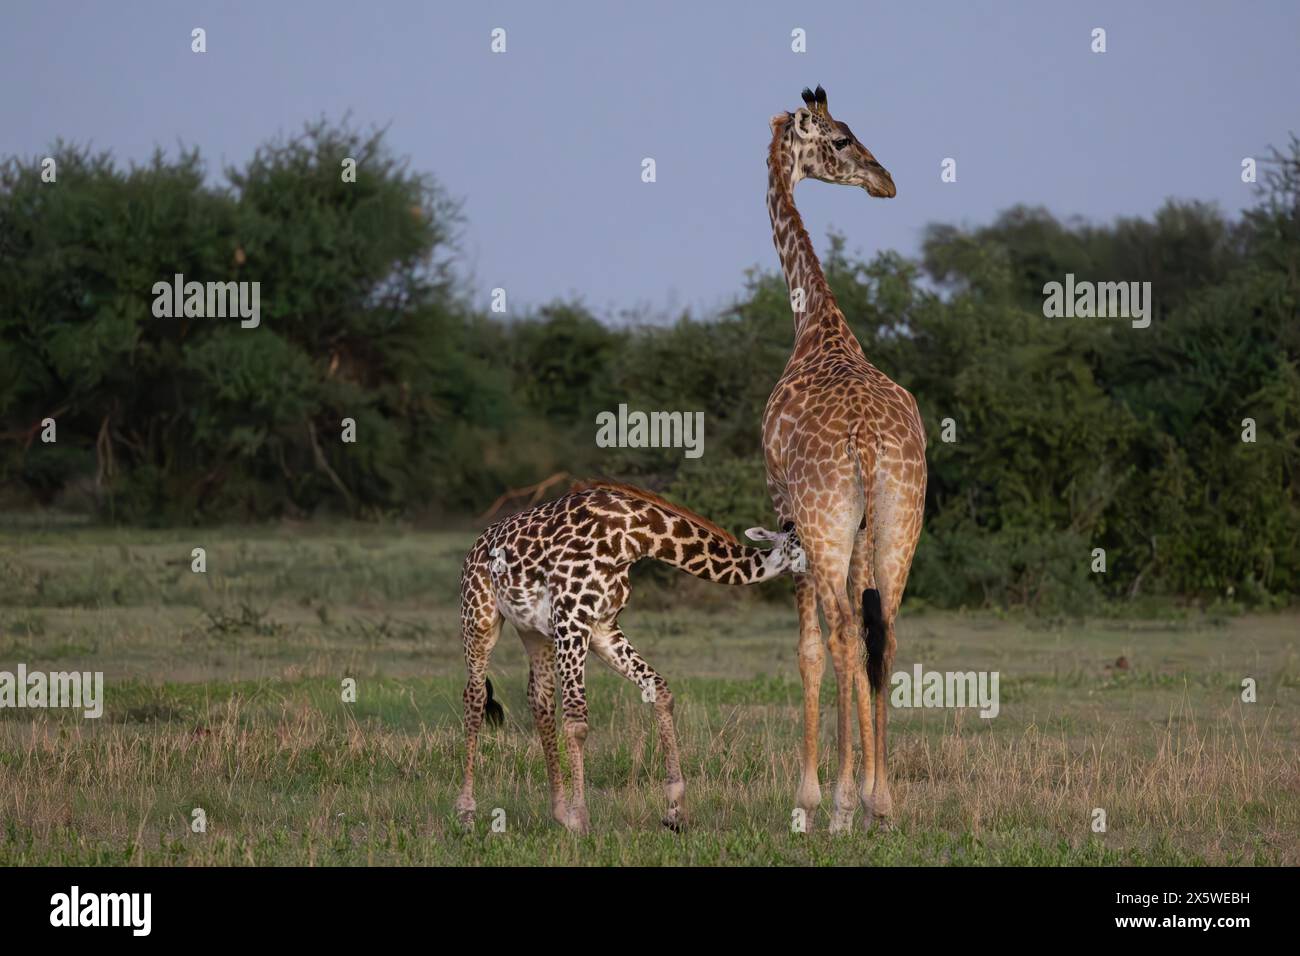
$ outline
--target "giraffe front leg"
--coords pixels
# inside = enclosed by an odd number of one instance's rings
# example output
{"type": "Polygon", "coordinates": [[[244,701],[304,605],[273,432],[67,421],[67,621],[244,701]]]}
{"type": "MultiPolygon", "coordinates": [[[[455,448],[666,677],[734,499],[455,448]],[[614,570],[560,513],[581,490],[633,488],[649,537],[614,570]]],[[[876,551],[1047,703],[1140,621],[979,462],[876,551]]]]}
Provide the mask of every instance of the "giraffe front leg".
{"type": "Polygon", "coordinates": [[[568,808],[564,790],[558,755],[557,726],[555,716],[555,659],[554,646],[549,639],[535,632],[520,634],[530,659],[528,687],[528,700],[543,751],[550,791],[552,817],[559,823],[566,824],[568,808]]]}
{"type": "Polygon", "coordinates": [[[586,655],[590,639],[590,627],[576,622],[568,622],[556,626],[556,658],[560,679],[566,748],[570,762],[571,790],[564,826],[572,832],[584,835],[590,831],[590,819],[585,798],[585,781],[583,751],[588,733],[588,709],[585,693],[584,671],[586,655]]]}
{"type": "Polygon", "coordinates": [[[661,747],[664,749],[666,769],[665,792],[667,807],[661,823],[674,832],[680,832],[687,826],[688,816],[685,804],[685,784],[681,766],[673,715],[674,701],[672,694],[665,680],[646,665],[654,688],[654,704],[661,747]]]}
{"type": "Polygon", "coordinates": [[[652,703],[654,707],[660,745],[665,755],[666,771],[665,794],[668,808],[660,822],[677,833],[685,828],[688,819],[685,804],[685,786],[673,716],[674,704],[672,694],[665,680],[634,649],[616,624],[610,631],[599,639],[593,638],[593,648],[605,663],[640,689],[643,699],[652,703]]]}

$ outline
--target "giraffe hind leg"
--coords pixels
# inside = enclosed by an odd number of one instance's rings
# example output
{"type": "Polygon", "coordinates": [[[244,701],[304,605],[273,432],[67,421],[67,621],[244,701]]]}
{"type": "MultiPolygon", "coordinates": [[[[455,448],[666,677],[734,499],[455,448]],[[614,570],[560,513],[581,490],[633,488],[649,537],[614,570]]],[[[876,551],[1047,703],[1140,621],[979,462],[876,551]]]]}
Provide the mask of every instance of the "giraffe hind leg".
{"type": "MultiPolygon", "coordinates": [[[[812,573],[794,575],[795,596],[799,627],[797,656],[801,682],[803,725],[800,780],[796,794],[796,811],[801,821],[801,831],[806,832],[812,828],[821,799],[819,776],[818,742],[820,717],[820,689],[825,670],[825,655],[821,625],[818,613],[816,589],[812,573]]],[[[795,513],[788,491],[775,482],[769,472],[768,489],[774,508],[783,527],[788,523],[796,524],[795,513]]]]}
{"type": "Polygon", "coordinates": [[[550,791],[552,817],[562,825],[567,823],[568,809],[560,767],[555,709],[556,661],[554,646],[550,639],[538,632],[524,631],[520,635],[530,660],[528,687],[528,699],[543,752],[550,791]]]}
{"type": "Polygon", "coordinates": [[[803,697],[803,735],[801,779],[796,796],[796,806],[803,816],[805,830],[810,828],[821,800],[818,762],[818,746],[820,707],[820,689],[825,670],[825,655],[821,625],[818,616],[816,590],[811,573],[795,576],[796,603],[800,629],[797,652],[803,697]]]}
{"type": "Polygon", "coordinates": [[[800,527],[800,535],[807,552],[818,604],[829,628],[829,646],[836,679],[836,717],[837,763],[833,808],[830,828],[832,832],[843,832],[850,828],[858,799],[854,773],[853,712],[857,674],[862,665],[859,626],[847,588],[858,517],[854,515],[851,523],[837,527],[830,523],[815,534],[806,534],[800,527]]]}
{"type": "Polygon", "coordinates": [[[896,650],[895,624],[920,532],[924,500],[925,476],[922,470],[918,481],[913,474],[882,472],[875,481],[875,510],[872,523],[874,543],[873,570],[880,608],[879,619],[873,623],[872,646],[878,650],[871,662],[874,716],[873,737],[874,763],[869,804],[864,799],[864,809],[870,810],[866,824],[873,820],[882,827],[888,827],[894,807],[887,774],[887,742],[888,694],[886,689],[896,650]]]}
{"type": "Polygon", "coordinates": [[[464,613],[462,626],[467,672],[467,681],[463,694],[464,722],[466,737],[466,761],[462,787],[455,805],[458,820],[463,825],[473,824],[476,807],[474,793],[475,771],[478,752],[478,738],[491,696],[486,679],[486,672],[491,653],[500,634],[502,619],[494,602],[488,601],[474,611],[464,613]]]}

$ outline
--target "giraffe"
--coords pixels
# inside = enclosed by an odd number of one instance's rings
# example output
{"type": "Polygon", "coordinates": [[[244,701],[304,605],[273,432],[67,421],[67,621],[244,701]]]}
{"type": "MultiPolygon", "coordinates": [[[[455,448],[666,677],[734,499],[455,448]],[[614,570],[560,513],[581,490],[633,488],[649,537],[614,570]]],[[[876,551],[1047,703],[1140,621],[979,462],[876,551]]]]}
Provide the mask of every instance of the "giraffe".
{"type": "Polygon", "coordinates": [[[665,680],[631,647],[617,620],[629,597],[629,567],[643,557],[659,560],[707,580],[731,584],[751,584],[808,567],[793,528],[778,532],[753,527],[745,533],[753,540],[774,542],[771,549],[750,548],[710,521],[643,489],[612,482],[585,482],[563,497],[498,521],[483,532],[464,560],[461,585],[461,619],[468,678],[463,697],[467,746],[464,782],[455,806],[461,824],[471,824],[475,814],[474,777],[478,733],[486,710],[495,704],[485,672],[504,619],[515,625],[529,657],[528,699],[543,751],[550,786],[552,816],[569,830],[584,834],[591,828],[585,797],[583,751],[589,727],[583,674],[589,646],[614,671],[642,688],[643,698],[653,702],[667,773],[665,826],[677,831],[686,825],[685,792],[673,720],[673,697],[665,680]],[[572,798],[566,799],[558,759],[554,696],[557,673],[561,689],[565,737],[572,781],[572,798]]]}
{"type": "Polygon", "coordinates": [[[768,489],[781,522],[793,522],[805,550],[810,571],[795,577],[799,627],[798,657],[803,690],[804,729],[801,779],[795,801],[810,822],[821,798],[817,764],[818,698],[825,663],[818,606],[829,627],[829,645],[836,678],[838,763],[831,832],[851,828],[854,809],[853,707],[856,692],[864,771],[858,796],[864,808],[864,826],[888,826],[893,807],[886,770],[886,681],[896,649],[895,620],[921,529],[927,472],[925,431],[914,397],[869,363],[830,290],[793,199],[793,187],[804,178],[864,188],[872,197],[892,198],[897,191],[889,173],[843,123],[831,118],[823,88],[802,91],[805,107],[772,116],[767,201],[774,237],[794,309],[795,333],[792,354],[766,405],[762,431],[768,489]]]}

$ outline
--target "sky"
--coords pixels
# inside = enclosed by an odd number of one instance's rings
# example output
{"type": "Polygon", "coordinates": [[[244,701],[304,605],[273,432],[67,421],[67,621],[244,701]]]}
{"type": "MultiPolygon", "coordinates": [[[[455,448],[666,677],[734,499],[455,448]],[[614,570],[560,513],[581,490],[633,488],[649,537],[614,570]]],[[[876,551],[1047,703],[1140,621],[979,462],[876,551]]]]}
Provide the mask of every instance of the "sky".
{"type": "Polygon", "coordinates": [[[413,0],[58,3],[5,0],[0,27],[0,155],[43,156],[57,137],[111,151],[121,162],[146,160],[156,147],[198,146],[216,179],[226,164],[243,165],[258,145],[322,117],[386,129],[390,148],[463,202],[460,267],[475,301],[486,307],[492,287],[505,288],[512,313],[558,299],[581,300],[601,316],[706,313],[727,306],[743,288],[747,268],[778,269],[765,204],[768,118],[799,106],[802,87],[824,85],[831,109],[893,174],[898,198],[873,200],[862,191],[805,181],[795,196],[820,252],[831,228],[845,235],[849,250],[869,257],[888,248],[914,256],[929,222],[978,226],[1018,202],[1097,222],[1153,213],[1168,197],[1211,201],[1230,214],[1254,203],[1240,166],[1300,130],[1300,4],[1291,0],[1092,2],[790,2],[417,2],[413,0]],[[193,28],[206,30],[207,53],[191,52],[193,28]],[[940,181],[944,159],[956,159],[957,182],[940,181]],[[1106,30],[1106,53],[1092,52],[1094,28],[1106,30]],[[642,182],[642,161],[655,159],[656,182],[642,182]],[[505,53],[490,50],[496,28],[505,30],[505,53]],[[806,53],[791,50],[795,29],[805,31],[806,53]]]}

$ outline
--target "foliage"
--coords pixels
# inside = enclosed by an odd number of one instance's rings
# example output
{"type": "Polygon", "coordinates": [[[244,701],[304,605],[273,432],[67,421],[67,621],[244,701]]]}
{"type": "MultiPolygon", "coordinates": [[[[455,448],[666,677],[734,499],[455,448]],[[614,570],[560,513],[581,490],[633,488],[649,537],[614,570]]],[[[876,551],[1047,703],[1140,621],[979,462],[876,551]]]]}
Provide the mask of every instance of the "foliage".
{"type": "MultiPolygon", "coordinates": [[[[792,332],[785,282],[775,273],[752,272],[733,307],[715,317],[630,326],[606,323],[579,302],[554,302],[518,319],[477,312],[452,277],[459,210],[432,178],[410,174],[375,135],[316,123],[211,183],[196,152],[120,170],[109,156],[59,143],[57,186],[41,182],[39,160],[11,158],[0,168],[0,476],[8,504],[88,504],[109,519],[131,522],[207,522],[341,511],[356,515],[473,516],[506,488],[525,486],[558,471],[616,476],[662,490],[734,530],[774,522],[764,488],[759,428],[765,401],[789,354],[792,332]],[[154,318],[151,287],[177,273],[202,281],[260,281],[262,326],[246,331],[235,320],[154,318]],[[687,460],[680,449],[598,449],[596,415],[618,408],[705,413],[705,456],[687,460]],[[40,442],[40,421],[57,419],[58,444],[40,442]],[[357,182],[342,182],[340,161],[358,159],[357,182]],[[343,418],[356,420],[357,443],[339,441],[343,418]]],[[[1045,210],[1015,207],[982,228],[930,227],[917,262],[888,252],[865,262],[833,235],[824,267],[841,306],[872,361],[915,394],[930,432],[927,518],[909,593],[941,606],[1018,605],[1065,611],[1153,594],[1270,604],[1300,592],[1300,140],[1274,154],[1257,205],[1236,221],[1201,203],[1169,202],[1152,217],[1102,225],[1060,221],[1045,210]],[[1151,282],[1155,306],[1151,327],[1134,330],[1126,320],[1044,318],[1042,285],[1073,273],[1078,280],[1151,282]],[[1106,549],[1107,573],[1090,572],[1092,549],[1106,549]],[[1255,420],[1257,442],[1241,441],[1245,418],[1255,420]]]]}

